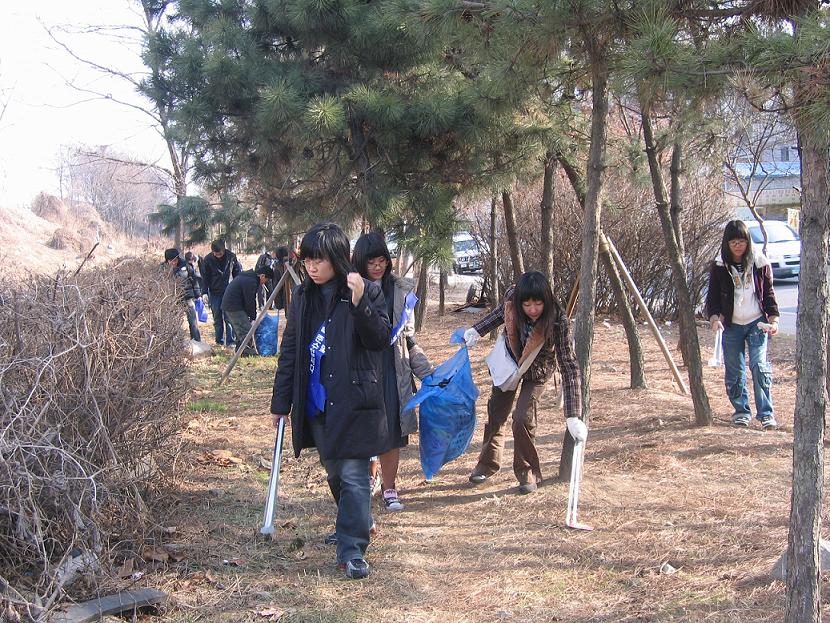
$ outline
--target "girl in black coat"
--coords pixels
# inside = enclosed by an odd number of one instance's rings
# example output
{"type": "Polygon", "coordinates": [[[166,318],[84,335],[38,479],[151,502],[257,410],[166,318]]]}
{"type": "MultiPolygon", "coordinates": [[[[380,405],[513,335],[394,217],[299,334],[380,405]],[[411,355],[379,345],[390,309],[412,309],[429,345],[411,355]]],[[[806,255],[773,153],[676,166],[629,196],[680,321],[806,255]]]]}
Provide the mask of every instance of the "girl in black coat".
{"type": "Polygon", "coordinates": [[[349,240],[337,224],[317,224],[307,232],[301,243],[300,256],[308,276],[294,291],[275,378],[271,403],[274,426],[290,413],[293,445],[296,457],[303,448],[316,447],[327,473],[328,482],[338,507],[336,525],[338,562],[349,578],[363,578],[369,576],[369,567],[363,557],[369,542],[371,521],[369,484],[366,476],[370,457],[387,449],[388,438],[381,380],[382,351],[389,345],[391,329],[381,289],[354,272],[349,261],[349,240]]]}

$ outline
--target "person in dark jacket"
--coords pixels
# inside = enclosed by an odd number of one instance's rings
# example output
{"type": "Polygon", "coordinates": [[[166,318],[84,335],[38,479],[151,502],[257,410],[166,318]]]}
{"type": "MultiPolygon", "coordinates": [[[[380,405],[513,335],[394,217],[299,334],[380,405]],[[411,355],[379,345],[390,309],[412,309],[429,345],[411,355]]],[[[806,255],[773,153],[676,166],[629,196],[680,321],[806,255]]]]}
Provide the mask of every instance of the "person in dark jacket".
{"type": "Polygon", "coordinates": [[[349,578],[363,578],[369,576],[369,566],[364,557],[369,542],[371,525],[369,482],[367,476],[370,457],[388,449],[388,437],[381,379],[382,352],[389,345],[391,330],[382,290],[355,273],[349,261],[349,240],[337,224],[323,223],[312,227],[302,239],[300,252],[308,277],[294,291],[275,378],[270,409],[275,427],[281,418],[290,418],[295,457],[305,448],[316,447],[327,473],[328,483],[337,505],[337,561],[349,578]]]}
{"type": "MultiPolygon", "coordinates": [[[[285,264],[289,262],[290,256],[289,249],[285,246],[279,246],[276,251],[274,263],[272,267],[274,271],[274,286],[278,283],[286,269],[285,264]]],[[[278,310],[282,310],[286,308],[286,300],[290,299],[291,285],[293,282],[290,278],[285,280],[282,287],[274,299],[274,308],[278,310]]]]}
{"type": "Polygon", "coordinates": [[[352,264],[359,273],[382,288],[390,321],[394,326],[391,341],[384,353],[383,379],[384,399],[391,445],[379,458],[382,474],[382,497],[386,511],[398,511],[404,508],[398,494],[396,479],[399,467],[400,450],[408,444],[408,436],[417,430],[417,415],[415,410],[405,410],[405,406],[413,396],[414,376],[422,380],[433,372],[433,367],[423,350],[415,341],[414,309],[418,299],[414,295],[414,284],[393,274],[391,256],[383,236],[376,231],[360,235],[354,246],[352,264]]]}
{"type": "Polygon", "coordinates": [[[477,464],[468,479],[474,484],[482,484],[500,469],[503,446],[503,428],[515,400],[516,404],[512,417],[514,448],[513,471],[519,483],[519,494],[533,493],[543,478],[535,442],[538,402],[550,377],[559,364],[564,400],[564,412],[568,431],[576,440],[585,441],[587,429],[581,419],[581,397],[579,368],[569,335],[569,323],[567,317],[553,296],[549,282],[541,272],[531,271],[523,274],[515,285],[507,290],[504,301],[489,314],[466,331],[464,337],[468,346],[473,346],[479,338],[504,324],[504,335],[510,356],[519,367],[530,357],[535,357],[522,377],[519,386],[511,391],[504,391],[494,385],[487,407],[488,419],[484,432],[484,438],[477,464]]]}
{"type": "Polygon", "coordinates": [[[202,259],[192,251],[187,251],[185,254],[184,259],[194,272],[202,295],[207,293],[201,274],[201,269],[202,259]]]}
{"type": "MultiPolygon", "coordinates": [[[[271,280],[270,278],[258,289],[256,297],[257,303],[257,308],[260,309],[263,307],[273,288],[272,278],[271,280]]],[[[275,267],[275,256],[271,252],[267,251],[259,256],[254,266],[254,270],[267,266],[273,270],[275,267]]]]}
{"type": "Polygon", "coordinates": [[[746,384],[745,351],[748,350],[756,409],[756,416],[764,430],[776,428],[771,392],[772,370],[767,358],[768,337],[778,333],[779,311],[773,287],[773,279],[771,267],[766,257],[754,248],[746,224],[740,220],[732,220],[725,227],[719,257],[712,263],[706,302],[706,313],[713,331],[722,331],[722,344],[726,391],[734,411],[732,418],[733,424],[738,427],[748,427],[751,420],[751,412],[746,384]]]}
{"type": "Polygon", "coordinates": [[[195,300],[201,297],[201,290],[195,273],[188,263],[180,257],[180,251],[175,248],[165,249],[163,267],[167,272],[168,276],[176,281],[176,285],[181,294],[181,298],[186,307],[186,316],[191,340],[201,341],[200,331],[199,331],[195,306],[195,300]]]}
{"type": "Polygon", "coordinates": [[[223,316],[221,309],[223,296],[231,278],[235,278],[241,271],[242,267],[235,254],[226,248],[224,240],[216,240],[211,243],[211,253],[204,258],[201,268],[202,277],[209,296],[209,304],[213,317],[216,343],[230,346],[234,345],[234,334],[229,320],[223,316]]]}
{"type": "MultiPolygon", "coordinates": [[[[244,339],[257,315],[257,294],[266,281],[273,278],[273,270],[268,266],[261,266],[253,270],[242,271],[232,280],[225,291],[222,301],[222,311],[230,321],[238,342],[244,339]]],[[[253,340],[250,340],[242,354],[248,356],[257,354],[253,340]]]]}

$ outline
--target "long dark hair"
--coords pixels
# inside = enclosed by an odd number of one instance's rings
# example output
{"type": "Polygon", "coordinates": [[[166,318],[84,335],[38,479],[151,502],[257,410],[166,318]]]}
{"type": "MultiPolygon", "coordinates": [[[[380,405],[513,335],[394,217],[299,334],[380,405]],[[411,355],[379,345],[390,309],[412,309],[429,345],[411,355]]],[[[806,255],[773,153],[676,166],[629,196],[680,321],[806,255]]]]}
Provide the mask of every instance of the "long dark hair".
{"type": "MultiPolygon", "coordinates": [[[[341,288],[346,286],[347,275],[354,270],[349,260],[349,242],[348,238],[340,227],[333,223],[319,223],[310,228],[303,237],[300,246],[300,260],[313,259],[329,260],[332,264],[335,272],[335,278],[341,288]]],[[[304,283],[306,290],[315,291],[316,286],[309,276],[304,283]]]]}
{"type": "Polygon", "coordinates": [[[529,300],[540,300],[545,304],[542,314],[536,322],[541,323],[547,340],[552,339],[554,326],[560,319],[562,315],[561,307],[554,297],[549,282],[541,272],[535,271],[524,272],[515,287],[512,299],[514,307],[517,327],[521,328],[529,319],[524,312],[522,304],[529,300]]]}
{"type": "Polygon", "coordinates": [[[386,243],[382,235],[379,232],[373,231],[360,236],[355,243],[352,255],[352,265],[364,278],[369,279],[368,270],[368,264],[371,259],[383,257],[387,260],[387,265],[382,280],[383,286],[386,286],[391,279],[392,264],[391,257],[386,243]]]}
{"type": "Polygon", "coordinates": [[[751,237],[744,221],[740,220],[732,220],[727,223],[724,230],[721,247],[721,256],[723,263],[727,266],[734,261],[729,245],[730,240],[742,239],[747,242],[746,250],[741,259],[741,265],[745,271],[748,266],[753,254],[753,247],[751,237]]]}

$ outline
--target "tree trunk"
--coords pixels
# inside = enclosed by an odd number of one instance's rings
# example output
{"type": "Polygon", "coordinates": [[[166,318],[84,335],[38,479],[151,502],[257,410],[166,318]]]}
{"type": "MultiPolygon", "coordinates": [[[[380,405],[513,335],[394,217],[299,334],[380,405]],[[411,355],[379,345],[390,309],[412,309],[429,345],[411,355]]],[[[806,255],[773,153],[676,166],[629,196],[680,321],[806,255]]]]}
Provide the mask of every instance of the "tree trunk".
{"type": "Polygon", "coordinates": [[[184,216],[182,212],[182,201],[186,195],[186,188],[183,188],[184,184],[183,180],[176,180],[176,203],[177,223],[174,235],[174,246],[181,251],[183,242],[185,229],[184,216]]]}
{"type": "Polygon", "coordinates": [[[670,189],[670,208],[671,220],[681,257],[685,257],[685,244],[682,229],[681,217],[682,215],[682,204],[680,198],[680,179],[682,172],[682,146],[679,141],[675,141],[673,145],[670,169],[671,188],[670,189]]]}
{"type": "Polygon", "coordinates": [[[581,373],[582,415],[587,425],[590,418],[591,359],[595,305],[598,248],[602,199],[601,195],[604,176],[608,106],[608,67],[604,52],[593,51],[591,57],[592,91],[592,102],[590,144],[588,153],[584,215],[579,281],[579,296],[574,331],[576,348],[581,373]]]}
{"type": "MultiPolygon", "coordinates": [[[[497,223],[498,212],[497,207],[497,199],[495,196],[491,198],[490,225],[489,239],[491,256],[489,269],[491,274],[491,294],[490,309],[494,309],[499,305],[500,293],[498,262],[498,246],[497,223]]],[[[496,339],[498,331],[494,329],[490,334],[491,339],[496,339]]]]}
{"type": "Polygon", "coordinates": [[[428,292],[428,271],[429,265],[427,261],[422,259],[420,263],[420,269],[419,276],[416,288],[416,293],[419,303],[415,309],[415,327],[416,333],[420,331],[423,325],[428,302],[427,298],[428,292]]]}
{"type": "Polygon", "coordinates": [[[442,268],[439,275],[439,306],[438,313],[439,317],[443,317],[445,313],[445,295],[447,279],[447,274],[446,270],[442,268]]]}
{"type": "MultiPolygon", "coordinates": [[[[788,540],[786,623],[819,623],[821,619],[821,586],[819,548],[821,508],[823,493],[823,446],[827,395],[825,389],[828,297],[827,271],[829,214],[830,208],[827,136],[796,114],[796,126],[799,133],[802,193],[801,222],[801,271],[799,279],[796,356],[798,372],[793,430],[793,476],[788,540]]],[[[796,90],[796,101],[803,101],[805,95],[796,90]]]]}
{"type": "Polygon", "coordinates": [[[659,161],[648,107],[644,105],[641,97],[643,133],[656,205],[668,252],[680,320],[680,345],[687,367],[689,379],[689,387],[693,402],[696,425],[707,426],[713,423],[711,410],[703,381],[702,366],[698,336],[694,319],[694,311],[683,258],[680,251],[672,222],[663,174],[659,161]]]}
{"type": "Polygon", "coordinates": [[[512,198],[510,191],[505,189],[502,193],[503,207],[504,211],[505,227],[507,235],[513,270],[514,282],[518,281],[521,276],[524,272],[524,263],[519,241],[512,198]]]}
{"type": "MultiPolygon", "coordinates": [[[[630,388],[635,389],[647,387],[644,372],[644,355],[633,311],[618,269],[606,245],[600,245],[599,254],[610,283],[626,334],[629,352],[630,374],[630,388]]],[[[563,154],[557,154],[558,162],[562,165],[580,204],[584,207],[586,193],[584,183],[579,172],[570,160],[563,154]]]]}
{"type": "Polygon", "coordinates": [[[599,256],[609,281],[616,301],[621,302],[620,311],[628,343],[630,368],[630,389],[643,389],[647,388],[644,372],[645,367],[642,347],[629,300],[624,288],[617,264],[611,256],[606,244],[601,244],[599,256]]]}
{"type": "MultiPolygon", "coordinates": [[[[678,140],[674,140],[670,168],[670,187],[669,191],[670,203],[670,219],[680,256],[683,260],[685,282],[689,283],[689,273],[686,269],[686,260],[685,248],[682,230],[681,217],[682,207],[680,199],[680,183],[682,148],[678,140]]],[[[678,313],[678,319],[680,326],[680,332],[682,336],[688,333],[689,328],[684,326],[687,320],[687,315],[678,313]]],[[[688,349],[680,348],[684,364],[689,368],[689,363],[686,359],[688,349]]],[[[692,330],[697,331],[693,324],[692,330]]],[[[691,319],[694,323],[693,313],[691,319]]]]}
{"type": "Polygon", "coordinates": [[[543,272],[552,287],[554,283],[552,239],[554,183],[557,161],[549,151],[545,157],[542,197],[540,205],[541,213],[541,256],[543,272]]]}

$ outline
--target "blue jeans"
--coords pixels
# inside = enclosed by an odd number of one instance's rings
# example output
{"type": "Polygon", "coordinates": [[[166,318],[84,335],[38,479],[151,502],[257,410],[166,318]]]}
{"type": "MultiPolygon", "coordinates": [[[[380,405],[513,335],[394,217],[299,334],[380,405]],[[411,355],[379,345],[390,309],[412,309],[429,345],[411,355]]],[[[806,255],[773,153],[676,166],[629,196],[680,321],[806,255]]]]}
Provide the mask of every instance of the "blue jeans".
{"type": "Polygon", "coordinates": [[[230,346],[234,344],[234,333],[229,320],[221,310],[223,295],[219,295],[209,294],[209,305],[213,319],[214,325],[216,344],[223,344],[230,346]]]}
{"type": "MultiPolygon", "coordinates": [[[[329,460],[319,457],[327,473],[327,481],[337,506],[337,515],[335,529],[337,536],[337,563],[344,564],[355,558],[363,558],[369,543],[371,522],[371,495],[368,476],[369,459],[351,459],[329,460]]],[[[318,449],[323,445],[324,430],[321,416],[307,418],[304,424],[310,426],[314,442],[318,449]]]]}
{"type": "Polygon", "coordinates": [[[746,325],[733,324],[724,329],[722,341],[725,370],[725,383],[728,397],[734,409],[733,421],[749,422],[751,415],[748,392],[746,387],[745,346],[748,350],[749,364],[752,378],[757,420],[762,421],[774,415],[771,394],[772,373],[771,366],[767,360],[767,334],[759,329],[756,325],[764,319],[760,318],[746,325]]]}

